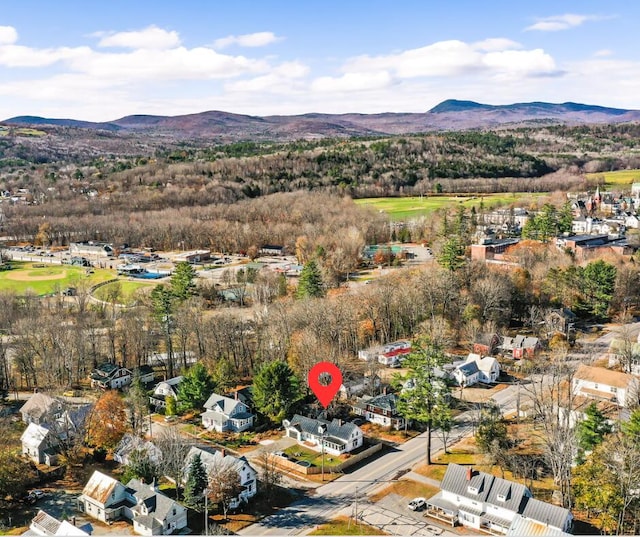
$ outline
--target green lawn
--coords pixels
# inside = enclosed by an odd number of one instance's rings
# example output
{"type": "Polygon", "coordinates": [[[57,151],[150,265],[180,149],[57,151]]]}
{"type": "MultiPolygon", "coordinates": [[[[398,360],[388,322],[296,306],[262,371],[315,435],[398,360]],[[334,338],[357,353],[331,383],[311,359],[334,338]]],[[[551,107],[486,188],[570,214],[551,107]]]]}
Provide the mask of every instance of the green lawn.
{"type": "Polygon", "coordinates": [[[586,174],[587,179],[597,179],[603,177],[606,185],[613,185],[620,186],[629,185],[635,182],[640,182],[640,170],[635,169],[633,170],[623,170],[608,172],[594,173],[586,174]]]}
{"type": "Polygon", "coordinates": [[[93,269],[93,273],[87,275],[86,268],[67,265],[51,265],[37,266],[43,264],[36,262],[25,262],[11,261],[12,269],[0,272],[0,290],[11,290],[20,295],[30,291],[40,296],[70,287],[75,287],[81,281],[87,281],[89,285],[94,285],[100,282],[105,281],[114,277],[113,271],[102,269],[93,269]]]}
{"type": "Polygon", "coordinates": [[[396,198],[367,198],[354,200],[356,204],[369,207],[389,214],[390,218],[394,220],[404,220],[428,215],[444,207],[452,207],[460,204],[467,208],[474,206],[478,207],[482,203],[488,208],[515,203],[520,204],[527,204],[537,197],[545,195],[547,193],[501,193],[472,196],[419,196],[396,198]]]}
{"type": "MultiPolygon", "coordinates": [[[[299,445],[295,445],[288,448],[284,451],[292,460],[307,461],[313,465],[320,468],[322,465],[322,458],[321,453],[304,447],[299,445]]],[[[324,456],[324,465],[326,469],[340,464],[343,462],[339,457],[330,455],[325,453],[324,456]]]]}
{"type": "Polygon", "coordinates": [[[128,305],[134,303],[144,294],[145,290],[151,290],[156,284],[146,282],[138,281],[119,280],[119,281],[108,284],[97,289],[94,294],[97,299],[109,302],[116,298],[117,303],[128,305]]]}

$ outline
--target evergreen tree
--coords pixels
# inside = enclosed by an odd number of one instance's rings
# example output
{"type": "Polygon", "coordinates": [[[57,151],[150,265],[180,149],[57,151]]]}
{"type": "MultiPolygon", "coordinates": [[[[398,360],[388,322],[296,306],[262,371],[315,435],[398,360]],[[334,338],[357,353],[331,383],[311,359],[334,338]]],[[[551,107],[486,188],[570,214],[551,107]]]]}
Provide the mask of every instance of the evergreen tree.
{"type": "Polygon", "coordinates": [[[125,466],[121,481],[125,484],[133,478],[141,479],[146,483],[152,483],[158,478],[159,472],[157,464],[152,461],[146,449],[137,449],[130,454],[128,464],[125,466]]]}
{"type": "Polygon", "coordinates": [[[275,361],[264,364],[260,369],[254,379],[253,390],[253,400],[256,410],[275,423],[279,423],[293,413],[296,407],[303,397],[299,380],[286,362],[275,361]]]}
{"type": "Polygon", "coordinates": [[[166,402],[165,415],[168,416],[173,416],[177,414],[177,401],[175,397],[173,396],[168,396],[165,401],[166,402]]]}
{"type": "Polygon", "coordinates": [[[589,405],[585,411],[585,418],[577,424],[577,433],[578,443],[580,451],[579,456],[579,460],[583,460],[584,453],[592,451],[595,447],[601,443],[606,435],[611,433],[612,429],[606,418],[594,402],[589,405]]]}
{"type": "Polygon", "coordinates": [[[324,296],[324,289],[320,270],[315,260],[313,258],[304,265],[300,275],[298,287],[296,294],[297,298],[312,298],[324,296]]]}
{"type": "Polygon", "coordinates": [[[203,493],[207,487],[208,483],[208,478],[206,469],[202,461],[199,453],[192,458],[189,467],[188,474],[183,497],[186,505],[194,509],[200,509],[204,502],[203,493]]]}
{"type": "Polygon", "coordinates": [[[180,410],[201,409],[206,401],[215,389],[215,385],[210,375],[204,365],[200,363],[197,363],[188,370],[178,388],[178,398],[180,410]]]}
{"type": "Polygon", "coordinates": [[[403,364],[408,370],[407,374],[399,379],[404,385],[397,404],[398,411],[405,419],[418,421],[426,425],[427,431],[427,464],[431,464],[431,447],[432,429],[439,423],[446,423],[446,419],[441,419],[440,414],[444,413],[449,405],[448,401],[449,387],[443,380],[436,376],[436,369],[447,363],[447,359],[438,345],[427,339],[422,339],[413,343],[412,350],[408,357],[403,364]]]}
{"type": "Polygon", "coordinates": [[[443,267],[452,272],[460,268],[465,264],[464,253],[464,248],[458,236],[454,235],[447,239],[442,246],[440,253],[437,259],[439,264],[443,267]]]}
{"type": "Polygon", "coordinates": [[[191,264],[187,262],[180,262],[176,264],[174,272],[171,278],[171,292],[178,300],[183,301],[195,294],[195,285],[194,281],[196,276],[196,272],[191,264]]]}

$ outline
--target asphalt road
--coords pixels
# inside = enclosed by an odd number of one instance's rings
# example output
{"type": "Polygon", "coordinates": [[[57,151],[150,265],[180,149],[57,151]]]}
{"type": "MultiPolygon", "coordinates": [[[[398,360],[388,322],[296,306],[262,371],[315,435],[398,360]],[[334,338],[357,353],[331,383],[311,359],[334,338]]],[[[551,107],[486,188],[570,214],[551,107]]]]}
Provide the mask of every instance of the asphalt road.
{"type": "MultiPolygon", "coordinates": [[[[240,535],[292,535],[305,533],[316,526],[334,518],[347,507],[355,503],[356,495],[360,501],[377,488],[396,479],[403,471],[411,469],[414,465],[426,460],[426,432],[393,450],[358,468],[350,473],[316,489],[314,495],[303,499],[256,523],[240,531],[240,535]]],[[[465,412],[457,417],[456,424],[450,435],[451,444],[473,433],[473,412],[465,412]]],[[[392,527],[385,527],[385,531],[400,535],[406,533],[407,525],[416,524],[408,514],[395,513],[396,521],[392,527]]],[[[515,405],[517,386],[511,386],[500,392],[499,404],[508,407],[515,405]]],[[[440,451],[443,447],[441,440],[437,434],[432,435],[432,454],[440,451]]]]}

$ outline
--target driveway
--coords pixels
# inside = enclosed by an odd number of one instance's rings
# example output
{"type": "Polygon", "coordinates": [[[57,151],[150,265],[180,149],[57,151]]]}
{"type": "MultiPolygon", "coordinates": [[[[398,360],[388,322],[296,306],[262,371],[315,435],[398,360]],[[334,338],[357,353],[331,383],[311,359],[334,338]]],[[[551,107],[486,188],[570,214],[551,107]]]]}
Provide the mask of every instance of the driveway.
{"type": "Polygon", "coordinates": [[[45,489],[46,495],[34,504],[27,507],[24,513],[19,514],[21,519],[15,521],[18,523],[23,523],[28,526],[31,520],[40,509],[59,520],[65,519],[72,523],[75,518],[75,525],[79,527],[90,523],[93,529],[92,535],[134,535],[133,526],[124,522],[117,522],[112,525],[108,525],[86,516],[78,511],[77,506],[77,499],[81,494],[78,492],[70,492],[58,489],[54,490],[45,489]]]}
{"type": "Polygon", "coordinates": [[[353,517],[364,523],[378,528],[391,535],[403,535],[432,536],[439,534],[443,537],[452,537],[457,535],[431,519],[425,518],[421,512],[415,512],[407,509],[407,498],[394,494],[389,494],[375,504],[365,501],[360,504],[353,504],[341,514],[353,517]],[[436,529],[441,529],[442,533],[436,529]]]}

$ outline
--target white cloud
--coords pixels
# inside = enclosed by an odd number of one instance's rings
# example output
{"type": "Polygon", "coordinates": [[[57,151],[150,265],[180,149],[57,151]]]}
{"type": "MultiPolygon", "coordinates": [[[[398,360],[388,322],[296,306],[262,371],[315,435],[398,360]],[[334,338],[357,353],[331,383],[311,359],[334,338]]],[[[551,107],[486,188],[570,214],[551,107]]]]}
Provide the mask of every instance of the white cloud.
{"type": "Polygon", "coordinates": [[[437,42],[421,48],[408,50],[392,55],[372,57],[362,56],[351,59],[344,64],[343,71],[347,73],[355,73],[388,71],[400,79],[406,79],[424,77],[454,77],[482,73],[508,75],[509,73],[520,76],[529,74],[533,75],[556,74],[557,70],[553,58],[541,49],[522,50],[519,44],[508,39],[493,38],[471,44],[456,40],[437,42]]]}
{"type": "Polygon", "coordinates": [[[13,67],[26,67],[33,68],[50,66],[58,62],[67,61],[82,57],[89,57],[92,53],[91,49],[87,47],[81,47],[71,48],[65,47],[53,49],[36,49],[24,46],[16,45],[0,45],[0,66],[13,67]]]}
{"type": "Polygon", "coordinates": [[[304,89],[304,84],[299,81],[309,73],[309,67],[299,62],[284,62],[274,68],[267,74],[249,79],[230,82],[226,83],[224,87],[226,91],[233,92],[250,92],[259,93],[264,92],[286,94],[304,89]]]}
{"type": "Polygon", "coordinates": [[[112,33],[108,34],[99,41],[98,46],[103,47],[117,47],[135,49],[168,49],[180,45],[180,38],[178,33],[174,31],[168,31],[152,25],[142,30],[112,33]]]}
{"type": "Polygon", "coordinates": [[[392,84],[392,76],[386,71],[378,72],[363,72],[347,73],[340,77],[320,77],[314,80],[311,85],[311,90],[324,93],[337,92],[356,92],[368,91],[387,87],[392,84]]]}
{"type": "Polygon", "coordinates": [[[0,26],[0,45],[12,44],[16,42],[18,38],[18,34],[15,28],[8,26],[0,26]]]}
{"type": "Polygon", "coordinates": [[[604,17],[596,15],[566,14],[561,15],[556,15],[537,19],[537,22],[524,29],[527,31],[559,31],[577,27],[588,21],[593,21],[602,20],[610,17],[604,17]]]}
{"type": "Polygon", "coordinates": [[[548,54],[541,49],[536,49],[527,51],[520,51],[510,50],[488,53],[482,58],[483,63],[493,70],[503,73],[507,73],[515,75],[549,75],[557,73],[557,69],[554,59],[548,54]]]}
{"type": "Polygon", "coordinates": [[[226,37],[218,39],[213,43],[213,47],[217,49],[222,49],[234,45],[253,48],[256,47],[262,47],[281,40],[283,39],[270,32],[258,32],[256,33],[237,35],[230,35],[226,37]]]}
{"type": "Polygon", "coordinates": [[[613,51],[609,49],[601,49],[597,51],[594,54],[595,57],[606,57],[611,56],[613,55],[613,51]]]}
{"type": "Polygon", "coordinates": [[[476,50],[489,52],[496,51],[518,49],[522,48],[521,44],[506,38],[489,38],[472,44],[472,47],[476,50]]]}

